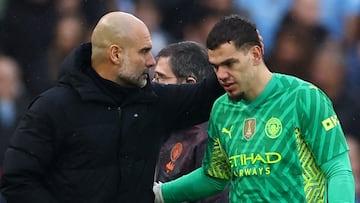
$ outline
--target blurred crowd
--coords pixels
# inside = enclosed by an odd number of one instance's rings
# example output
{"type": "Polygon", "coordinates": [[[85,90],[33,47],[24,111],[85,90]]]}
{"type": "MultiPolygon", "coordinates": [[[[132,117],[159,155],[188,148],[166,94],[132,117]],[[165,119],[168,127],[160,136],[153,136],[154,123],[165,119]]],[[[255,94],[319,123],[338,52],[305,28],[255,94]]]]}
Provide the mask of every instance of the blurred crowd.
{"type": "MultiPolygon", "coordinates": [[[[312,82],[322,89],[332,100],[340,121],[346,134],[351,142],[350,148],[359,149],[360,133],[360,0],[259,0],[253,1],[243,0],[60,0],[0,0],[0,151],[1,157],[7,144],[10,136],[23,110],[32,99],[55,83],[59,65],[67,54],[81,43],[89,41],[90,33],[96,22],[103,14],[109,11],[119,10],[132,13],[144,21],[152,34],[153,50],[154,55],[167,44],[184,40],[190,40],[204,44],[209,31],[217,20],[226,14],[237,13],[250,19],[257,24],[265,44],[265,61],[272,71],[295,75],[305,80],[312,82]]],[[[360,165],[358,160],[354,166],[355,178],[360,175],[360,165]]],[[[358,159],[355,155],[353,159],[358,159]]]]}

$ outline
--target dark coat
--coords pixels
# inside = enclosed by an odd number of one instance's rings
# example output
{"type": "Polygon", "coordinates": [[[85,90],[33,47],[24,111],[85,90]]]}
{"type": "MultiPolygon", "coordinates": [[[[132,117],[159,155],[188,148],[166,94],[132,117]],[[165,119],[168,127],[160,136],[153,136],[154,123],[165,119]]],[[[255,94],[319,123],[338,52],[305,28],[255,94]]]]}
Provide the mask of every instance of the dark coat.
{"type": "Polygon", "coordinates": [[[11,137],[14,132],[17,125],[28,105],[30,103],[30,99],[24,94],[23,95],[19,95],[13,102],[14,102],[14,112],[15,119],[11,125],[7,126],[2,125],[1,122],[3,118],[2,117],[1,112],[0,115],[0,179],[1,181],[2,167],[3,163],[4,155],[9,143],[11,137]]]}
{"type": "Polygon", "coordinates": [[[3,180],[1,190],[9,203],[46,203],[50,202],[69,203],[94,203],[131,202],[142,203],[153,202],[154,198],[152,187],[154,179],[154,171],[160,147],[166,135],[175,129],[187,127],[207,120],[213,102],[223,91],[214,77],[199,84],[187,85],[162,85],[149,82],[144,88],[134,90],[119,103],[90,77],[86,70],[91,69],[90,61],[91,51],[91,44],[85,44],[75,51],[64,63],[64,71],[58,85],[41,94],[30,106],[26,114],[19,124],[5,157],[3,180]]]}

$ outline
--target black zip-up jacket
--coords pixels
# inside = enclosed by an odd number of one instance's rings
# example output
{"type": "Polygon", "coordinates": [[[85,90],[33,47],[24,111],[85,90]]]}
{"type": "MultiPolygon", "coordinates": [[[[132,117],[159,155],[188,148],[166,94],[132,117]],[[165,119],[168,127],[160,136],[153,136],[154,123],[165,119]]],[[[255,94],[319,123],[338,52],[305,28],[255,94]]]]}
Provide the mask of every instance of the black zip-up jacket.
{"type": "Polygon", "coordinates": [[[63,72],[58,85],[41,94],[30,105],[27,112],[20,122],[5,156],[5,160],[1,190],[9,203],[111,203],[120,202],[149,203],[155,201],[152,189],[155,167],[160,147],[165,137],[173,130],[190,126],[208,120],[211,107],[215,99],[224,92],[214,76],[198,84],[186,85],[162,85],[148,82],[144,88],[136,88],[125,94],[109,94],[91,75],[91,44],[84,44],[67,58],[63,65],[63,72]]]}

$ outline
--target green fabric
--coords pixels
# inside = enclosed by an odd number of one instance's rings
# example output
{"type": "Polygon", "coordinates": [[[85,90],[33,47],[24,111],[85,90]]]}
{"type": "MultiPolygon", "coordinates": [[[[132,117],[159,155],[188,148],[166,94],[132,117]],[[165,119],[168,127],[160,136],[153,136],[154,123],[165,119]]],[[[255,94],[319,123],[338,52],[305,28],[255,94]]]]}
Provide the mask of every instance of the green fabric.
{"type": "Polygon", "coordinates": [[[192,172],[177,179],[176,180],[165,183],[162,184],[162,192],[163,198],[165,203],[173,203],[187,201],[198,200],[218,193],[222,191],[227,187],[228,181],[210,177],[204,174],[204,170],[200,167],[192,172]]]}
{"type": "Polygon", "coordinates": [[[295,203],[312,202],[324,202],[326,197],[327,183],[325,175],[319,166],[339,155],[349,150],[342,130],[330,100],[321,90],[310,83],[291,76],[280,74],[274,74],[272,78],[261,94],[251,101],[242,100],[238,102],[232,102],[226,94],[217,99],[214,103],[209,122],[208,141],[202,165],[206,174],[215,178],[231,181],[229,197],[231,203],[244,202],[291,202],[295,203]]]}
{"type": "Polygon", "coordinates": [[[230,188],[229,199],[231,203],[245,202],[312,203],[325,203],[328,199],[330,203],[345,202],[354,202],[354,182],[348,157],[348,147],[342,130],[330,100],[321,90],[309,83],[293,77],[280,74],[274,74],[270,82],[259,96],[251,101],[242,100],[238,102],[231,102],[226,94],[222,96],[214,103],[209,122],[208,141],[202,165],[202,170],[181,178],[173,182],[167,183],[163,189],[163,194],[167,203],[198,199],[208,195],[223,187],[209,185],[230,181],[230,188]],[[214,183],[209,183],[213,180],[209,177],[214,177],[214,183]]]}
{"type": "Polygon", "coordinates": [[[353,203],[355,200],[355,184],[351,168],[351,165],[348,153],[344,153],[327,162],[322,165],[321,168],[324,172],[327,178],[328,190],[328,203],[353,203]]]}

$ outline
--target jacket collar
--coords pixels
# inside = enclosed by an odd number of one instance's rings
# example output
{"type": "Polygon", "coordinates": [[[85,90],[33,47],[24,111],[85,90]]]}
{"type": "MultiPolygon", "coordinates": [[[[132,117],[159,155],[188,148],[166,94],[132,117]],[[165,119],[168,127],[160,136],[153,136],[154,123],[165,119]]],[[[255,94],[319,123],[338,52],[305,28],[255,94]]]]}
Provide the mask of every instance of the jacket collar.
{"type": "MultiPolygon", "coordinates": [[[[108,94],[104,91],[95,83],[93,78],[90,77],[88,72],[91,67],[91,43],[87,43],[83,44],[66,57],[60,68],[60,72],[58,78],[59,84],[69,86],[75,89],[83,100],[88,101],[100,102],[109,104],[116,105],[115,100],[108,94]]],[[[152,85],[150,80],[148,76],[146,87],[138,88],[138,92],[137,90],[136,93],[130,95],[124,99],[122,106],[126,105],[130,103],[137,103],[152,102],[157,100],[157,96],[152,89],[152,85]]]]}

